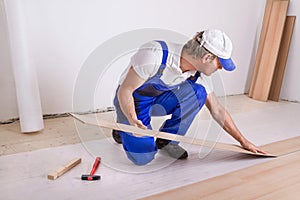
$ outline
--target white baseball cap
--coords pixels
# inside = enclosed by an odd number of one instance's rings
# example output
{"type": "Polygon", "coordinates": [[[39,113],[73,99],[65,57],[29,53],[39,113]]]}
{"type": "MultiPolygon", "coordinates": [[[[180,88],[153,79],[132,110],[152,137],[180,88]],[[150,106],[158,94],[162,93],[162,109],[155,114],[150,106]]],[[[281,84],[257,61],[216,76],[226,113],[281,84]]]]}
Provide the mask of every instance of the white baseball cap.
{"type": "Polygon", "coordinates": [[[232,47],[232,43],[229,37],[222,31],[214,29],[208,29],[210,30],[205,30],[202,35],[202,39],[199,41],[201,45],[213,54],[217,56],[223,68],[228,71],[233,71],[236,67],[232,59],[231,60],[232,47]]]}

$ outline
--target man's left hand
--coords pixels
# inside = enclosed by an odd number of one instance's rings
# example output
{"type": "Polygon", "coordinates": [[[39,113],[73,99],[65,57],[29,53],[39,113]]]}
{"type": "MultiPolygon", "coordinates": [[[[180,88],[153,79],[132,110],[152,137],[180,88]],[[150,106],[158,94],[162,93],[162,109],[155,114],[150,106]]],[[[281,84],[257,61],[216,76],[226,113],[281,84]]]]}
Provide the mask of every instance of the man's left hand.
{"type": "Polygon", "coordinates": [[[241,143],[242,147],[246,149],[247,150],[252,151],[250,152],[257,153],[266,154],[268,153],[264,151],[250,142],[249,141],[245,141],[247,142],[241,143]]]}

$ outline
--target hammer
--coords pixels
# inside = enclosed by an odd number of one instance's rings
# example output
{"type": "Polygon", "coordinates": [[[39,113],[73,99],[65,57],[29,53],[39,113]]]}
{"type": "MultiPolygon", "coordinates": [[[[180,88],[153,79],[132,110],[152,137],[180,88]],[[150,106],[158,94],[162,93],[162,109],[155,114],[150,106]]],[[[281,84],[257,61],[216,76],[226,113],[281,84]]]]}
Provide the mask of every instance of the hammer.
{"type": "Polygon", "coordinates": [[[94,180],[100,180],[101,176],[99,175],[94,175],[94,174],[98,167],[101,161],[101,158],[100,157],[96,157],[95,161],[93,165],[93,167],[89,175],[83,175],[81,176],[81,180],[93,181],[94,180]]]}

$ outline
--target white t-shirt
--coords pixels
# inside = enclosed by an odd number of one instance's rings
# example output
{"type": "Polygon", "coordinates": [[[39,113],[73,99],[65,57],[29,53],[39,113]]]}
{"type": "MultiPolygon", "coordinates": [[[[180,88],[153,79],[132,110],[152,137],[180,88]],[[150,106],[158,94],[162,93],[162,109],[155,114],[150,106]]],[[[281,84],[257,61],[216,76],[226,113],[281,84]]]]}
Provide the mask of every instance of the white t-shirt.
{"type": "MultiPolygon", "coordinates": [[[[122,84],[128,72],[131,65],[135,71],[140,77],[146,81],[148,79],[156,74],[161,64],[162,60],[163,53],[161,45],[158,42],[152,41],[141,46],[137,52],[132,56],[129,64],[126,70],[122,74],[120,79],[119,84],[122,84]]],[[[179,84],[183,82],[191,76],[195,75],[196,71],[190,71],[182,72],[180,65],[180,58],[183,45],[179,44],[166,42],[168,49],[168,56],[165,70],[163,72],[161,79],[165,84],[170,86],[179,84]]],[[[206,90],[207,94],[211,93],[213,90],[211,78],[201,73],[200,77],[198,78],[196,83],[198,83],[204,86],[206,90]]]]}

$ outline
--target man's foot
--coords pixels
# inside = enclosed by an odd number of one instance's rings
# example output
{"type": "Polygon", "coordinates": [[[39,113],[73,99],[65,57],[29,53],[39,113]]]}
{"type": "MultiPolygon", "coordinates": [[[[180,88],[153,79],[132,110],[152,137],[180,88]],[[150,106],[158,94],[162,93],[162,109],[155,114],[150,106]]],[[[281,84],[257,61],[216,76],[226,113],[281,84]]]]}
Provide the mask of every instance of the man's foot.
{"type": "Polygon", "coordinates": [[[185,159],[189,156],[188,155],[187,151],[182,148],[182,147],[177,144],[173,144],[171,143],[167,140],[162,139],[158,138],[156,141],[156,144],[157,148],[162,150],[168,153],[169,155],[170,156],[176,159],[185,159]]]}
{"type": "Polygon", "coordinates": [[[117,130],[113,130],[112,132],[112,136],[116,143],[117,142],[118,144],[122,144],[122,142],[119,132],[117,130]]]}

